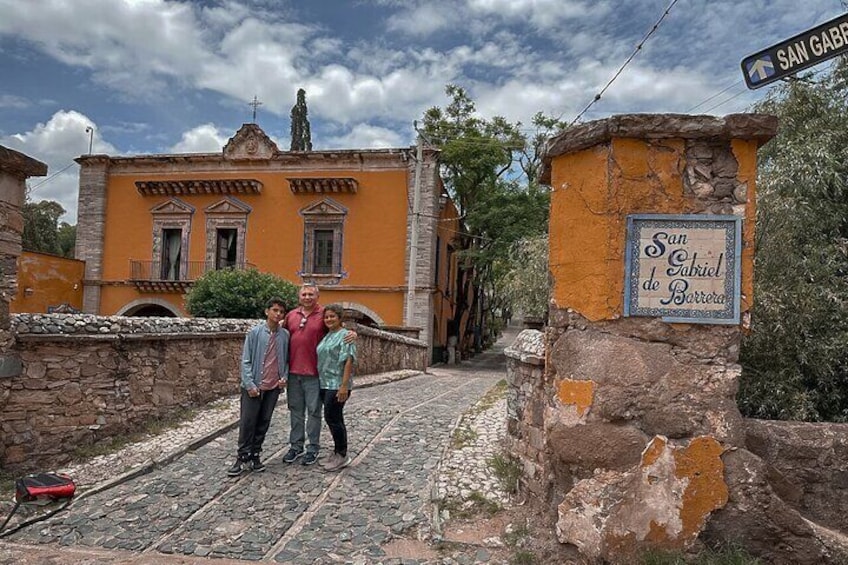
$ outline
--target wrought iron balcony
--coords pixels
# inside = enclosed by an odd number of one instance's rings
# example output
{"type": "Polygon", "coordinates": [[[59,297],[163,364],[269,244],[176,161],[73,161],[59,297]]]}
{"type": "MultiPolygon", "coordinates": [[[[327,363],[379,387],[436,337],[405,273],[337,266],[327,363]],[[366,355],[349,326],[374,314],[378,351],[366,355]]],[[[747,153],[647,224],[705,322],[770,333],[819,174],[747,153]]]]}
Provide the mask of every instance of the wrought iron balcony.
{"type": "MultiPolygon", "coordinates": [[[[207,272],[218,269],[214,262],[198,261],[182,262],[178,268],[171,268],[159,261],[143,261],[130,259],[129,281],[141,292],[186,292],[198,278],[207,272]]],[[[254,264],[246,263],[241,266],[236,265],[231,268],[246,269],[255,268],[254,264]]]]}

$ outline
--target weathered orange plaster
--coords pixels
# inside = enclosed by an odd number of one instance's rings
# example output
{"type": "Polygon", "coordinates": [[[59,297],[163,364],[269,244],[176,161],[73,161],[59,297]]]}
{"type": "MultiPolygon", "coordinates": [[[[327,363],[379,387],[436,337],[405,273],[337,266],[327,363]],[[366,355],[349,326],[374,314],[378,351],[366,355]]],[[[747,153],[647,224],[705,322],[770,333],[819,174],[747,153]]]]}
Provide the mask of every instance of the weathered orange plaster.
{"type": "Polygon", "coordinates": [[[737,179],[747,185],[746,209],[743,224],[743,244],[741,256],[741,288],[742,296],[740,304],[740,312],[749,311],[753,305],[753,265],[755,248],[754,243],[756,216],[756,196],[757,156],[758,142],[751,140],[733,139],[731,143],[732,152],[738,163],[737,179]]]}
{"type": "Polygon", "coordinates": [[[562,404],[571,405],[575,406],[579,416],[583,416],[588,410],[592,403],[594,388],[594,382],[585,380],[569,380],[567,379],[560,382],[558,388],[558,398],[562,404]]]}
{"type": "Polygon", "coordinates": [[[558,307],[571,307],[590,320],[615,319],[623,312],[624,256],[626,216],[632,213],[681,213],[684,206],[682,196],[683,140],[648,141],[628,138],[615,138],[608,143],[589,149],[557,157],[552,162],[552,183],[551,218],[550,263],[555,282],[553,297],[558,307]]]}
{"type": "MultiPolygon", "coordinates": [[[[573,309],[591,321],[619,318],[623,312],[623,299],[626,216],[635,213],[686,214],[698,211],[694,201],[683,194],[683,177],[685,169],[685,141],[681,139],[648,140],[629,138],[614,138],[608,142],[587,149],[555,157],[552,161],[551,180],[552,184],[549,263],[554,280],[553,299],[557,307],[573,309]]],[[[756,141],[731,140],[733,153],[739,163],[738,178],[748,186],[747,202],[743,232],[742,271],[742,312],[750,308],[753,285],[753,227],[755,216],[756,141]]]]}
{"type": "Polygon", "coordinates": [[[667,529],[665,525],[661,525],[652,519],[650,522],[648,534],[645,536],[645,540],[659,546],[664,542],[668,541],[669,537],[667,529]]]}
{"type": "Polygon", "coordinates": [[[702,436],[693,439],[686,448],[675,450],[676,476],[689,482],[683,494],[680,514],[682,525],[681,537],[696,536],[701,530],[709,514],[713,511],[724,506],[728,500],[728,489],[724,477],[724,467],[721,457],[724,449],[715,438],[702,436]]]}
{"type": "Polygon", "coordinates": [[[664,437],[655,436],[649,443],[642,454],[641,467],[644,468],[651,466],[655,463],[666,448],[668,442],[664,437]]]}
{"type": "Polygon", "coordinates": [[[13,313],[46,313],[49,307],[54,307],[66,304],[77,309],[82,309],[83,283],[85,262],[48,254],[25,251],[18,258],[17,264],[18,270],[17,277],[18,283],[16,295],[10,303],[9,310],[13,313]]]}

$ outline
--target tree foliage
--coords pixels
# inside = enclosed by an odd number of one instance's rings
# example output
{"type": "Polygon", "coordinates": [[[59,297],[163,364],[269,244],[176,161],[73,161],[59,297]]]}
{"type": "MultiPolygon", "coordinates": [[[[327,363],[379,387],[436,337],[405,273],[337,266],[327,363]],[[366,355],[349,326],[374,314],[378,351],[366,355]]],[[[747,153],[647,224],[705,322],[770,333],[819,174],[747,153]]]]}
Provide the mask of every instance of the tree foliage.
{"type": "Polygon", "coordinates": [[[64,257],[73,258],[75,253],[76,225],[72,225],[65,222],[61,222],[58,229],[57,236],[57,241],[59,249],[59,253],[64,257]]]}
{"type": "Polygon", "coordinates": [[[49,200],[42,200],[36,203],[27,200],[22,209],[23,223],[22,246],[24,250],[67,256],[73,256],[73,241],[67,241],[72,234],[75,241],[75,227],[63,222],[60,227],[59,219],[65,212],[64,208],[57,202],[49,200]]]}
{"type": "Polygon", "coordinates": [[[503,291],[511,307],[527,316],[544,320],[548,313],[548,299],[550,292],[550,279],[548,265],[548,234],[543,234],[520,239],[513,244],[510,255],[510,268],[504,277],[503,291]]]}
{"type": "MultiPolygon", "coordinates": [[[[446,85],[446,93],[450,100],[444,108],[434,107],[427,110],[423,117],[423,136],[441,150],[440,160],[442,177],[448,191],[464,220],[464,232],[458,235],[458,248],[462,249],[463,268],[459,269],[457,284],[459,290],[451,327],[458,328],[463,315],[468,311],[473,321],[468,330],[476,333],[474,342],[477,347],[494,336],[485,335],[486,316],[489,320],[488,328],[496,328],[495,317],[512,310],[511,297],[504,290],[504,279],[515,267],[511,250],[517,241],[546,233],[549,204],[549,192],[535,182],[540,160],[539,150],[547,133],[562,126],[558,120],[539,114],[534,118],[535,133],[530,139],[522,133],[522,123],[509,123],[504,117],[483,118],[478,114],[475,103],[463,88],[455,85],[446,85]],[[472,285],[480,290],[468,304],[465,300],[472,285]]],[[[547,296],[539,298],[546,305],[547,296]]]]}
{"type": "Polygon", "coordinates": [[[305,90],[301,88],[297,92],[297,99],[296,104],[292,107],[290,116],[291,126],[291,140],[290,151],[312,151],[311,129],[308,117],[308,113],[305,90]]]}
{"type": "Polygon", "coordinates": [[[292,283],[269,273],[261,273],[255,269],[244,270],[225,269],[208,272],[198,279],[186,296],[186,308],[192,316],[211,318],[245,318],[249,319],[264,318],[264,311],[268,300],[274,296],[282,299],[287,310],[294,308],[298,301],[298,287],[292,283]]]}
{"type": "Polygon", "coordinates": [[[756,239],[753,333],[744,340],[741,358],[743,370],[739,399],[742,412],[754,417],[781,419],[848,421],[848,232],[848,110],[848,68],[844,60],[819,79],[812,76],[793,81],[773,90],[755,110],[779,116],[781,130],[776,138],[763,147],[760,154],[759,199],[756,239]]]}

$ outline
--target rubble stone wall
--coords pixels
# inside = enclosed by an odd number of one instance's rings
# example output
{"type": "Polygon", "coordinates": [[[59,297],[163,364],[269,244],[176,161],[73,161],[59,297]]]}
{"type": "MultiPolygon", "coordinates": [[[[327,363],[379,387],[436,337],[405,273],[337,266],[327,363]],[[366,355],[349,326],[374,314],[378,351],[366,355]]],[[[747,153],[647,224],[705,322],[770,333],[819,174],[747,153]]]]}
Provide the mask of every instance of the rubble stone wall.
{"type": "MultiPolygon", "coordinates": [[[[12,332],[16,339],[12,351],[21,358],[23,369],[21,376],[0,378],[0,462],[5,469],[27,470],[54,468],[73,458],[74,449],[109,440],[117,435],[138,430],[147,421],[235,394],[239,385],[239,365],[245,332],[259,321],[213,319],[102,317],[85,314],[19,314],[12,317],[12,332]]],[[[361,374],[410,368],[424,370],[427,350],[424,342],[359,326],[357,373],[361,374]]]]}
{"type": "Polygon", "coordinates": [[[507,435],[505,439],[507,451],[517,457],[523,468],[524,486],[536,500],[550,500],[552,493],[552,482],[548,474],[548,464],[545,425],[545,412],[548,406],[546,399],[551,398],[550,384],[545,381],[545,352],[544,334],[538,330],[526,329],[519,333],[514,343],[507,347],[504,352],[507,359],[507,435]]]}
{"type": "Polygon", "coordinates": [[[848,506],[848,424],[772,421],[748,419],[745,423],[746,429],[746,448],[766,462],[769,468],[769,482],[780,498],[808,519],[848,536],[848,515],[845,511],[848,506]]]}
{"type": "MultiPolygon", "coordinates": [[[[712,467],[712,481],[705,486],[725,493],[736,492],[743,506],[750,505],[742,511],[731,505],[719,511],[707,526],[704,538],[719,543],[742,541],[751,550],[775,563],[796,563],[798,556],[809,556],[806,562],[840,563],[843,557],[837,537],[848,535],[848,519],[844,511],[848,504],[848,424],[773,421],[743,419],[744,448],[728,450],[721,456],[722,468],[712,467]],[[785,527],[791,530],[791,542],[785,542],[785,527]],[[764,516],[779,517],[777,526],[764,516]],[[833,532],[815,528],[816,523],[833,532]],[[832,547],[822,546],[822,539],[832,547]]],[[[605,479],[615,483],[617,495],[631,494],[618,487],[626,476],[606,469],[626,469],[628,464],[641,465],[645,453],[644,436],[613,424],[571,435],[572,445],[561,452],[552,448],[545,413],[551,411],[557,392],[545,369],[544,334],[525,329],[505,351],[507,356],[508,390],[507,448],[521,463],[524,471],[522,489],[529,494],[528,500],[546,501],[541,510],[554,511],[563,498],[575,505],[590,487],[605,479]],[[583,466],[593,471],[581,474],[583,466]]],[[[691,448],[680,452],[690,458],[691,448]]]]}

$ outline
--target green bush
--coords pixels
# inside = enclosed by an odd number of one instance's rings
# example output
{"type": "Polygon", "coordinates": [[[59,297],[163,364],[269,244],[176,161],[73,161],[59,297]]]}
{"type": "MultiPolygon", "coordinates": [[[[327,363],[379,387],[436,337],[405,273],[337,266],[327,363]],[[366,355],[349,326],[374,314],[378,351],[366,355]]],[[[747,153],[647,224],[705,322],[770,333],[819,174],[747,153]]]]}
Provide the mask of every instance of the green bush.
{"type": "Polygon", "coordinates": [[[297,304],[299,287],[272,274],[260,272],[254,269],[246,270],[225,269],[208,272],[198,279],[186,297],[186,306],[191,316],[211,318],[237,318],[254,319],[263,318],[267,300],[273,297],[282,299],[287,310],[294,308],[297,304]]]}
{"type": "Polygon", "coordinates": [[[756,232],[755,278],[752,333],[744,338],[740,358],[743,370],[738,397],[740,408],[745,416],[769,419],[848,422],[848,356],[845,352],[848,341],[848,151],[848,62],[840,61],[829,73],[777,86],[755,110],[779,116],[779,135],[759,150],[758,205],[756,232]]]}

